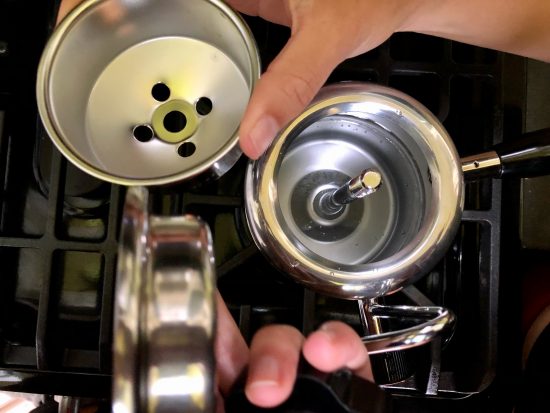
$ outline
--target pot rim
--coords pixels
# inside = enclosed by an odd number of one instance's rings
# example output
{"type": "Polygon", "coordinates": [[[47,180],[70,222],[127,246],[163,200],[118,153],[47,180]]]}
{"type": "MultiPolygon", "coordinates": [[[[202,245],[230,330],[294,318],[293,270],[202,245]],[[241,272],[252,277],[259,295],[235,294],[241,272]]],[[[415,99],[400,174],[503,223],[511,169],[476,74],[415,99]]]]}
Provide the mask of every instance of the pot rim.
{"type": "Polygon", "coordinates": [[[318,292],[349,299],[373,298],[392,293],[421,277],[438,262],[451,243],[459,224],[464,202],[463,177],[460,160],[450,136],[434,115],[420,103],[403,93],[388,87],[361,82],[344,82],[324,87],[311,105],[280,132],[266,153],[256,161],[250,163],[246,172],[245,192],[247,221],[256,245],[277,267],[318,292]],[[310,256],[286,234],[277,213],[277,170],[289,141],[306,127],[323,117],[343,113],[339,110],[347,103],[365,104],[375,110],[378,105],[384,105],[415,125],[434,157],[429,166],[433,177],[432,190],[433,203],[428,208],[437,212],[421,229],[411,242],[395,254],[376,262],[356,265],[344,265],[310,256]]]}

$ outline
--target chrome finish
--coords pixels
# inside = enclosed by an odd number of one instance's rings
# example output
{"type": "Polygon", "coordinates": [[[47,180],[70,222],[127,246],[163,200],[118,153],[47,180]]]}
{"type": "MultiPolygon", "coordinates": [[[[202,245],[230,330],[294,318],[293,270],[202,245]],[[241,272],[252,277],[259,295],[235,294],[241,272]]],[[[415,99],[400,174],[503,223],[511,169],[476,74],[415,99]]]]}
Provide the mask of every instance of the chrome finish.
{"type": "Polygon", "coordinates": [[[442,307],[400,306],[386,306],[374,304],[369,304],[363,308],[363,313],[367,319],[371,320],[369,324],[377,326],[374,334],[363,337],[362,339],[370,355],[384,352],[403,350],[424,345],[440,335],[444,332],[448,333],[446,338],[450,340],[455,324],[455,315],[449,310],[442,307]],[[391,318],[398,320],[402,322],[413,320],[417,323],[411,327],[405,328],[399,330],[384,332],[381,326],[384,319],[389,319],[391,318]],[[427,319],[429,320],[422,322],[417,321],[427,319]]]}
{"type": "Polygon", "coordinates": [[[382,328],[381,324],[380,319],[373,317],[372,313],[370,309],[372,306],[377,304],[376,299],[371,299],[369,300],[358,300],[360,318],[363,328],[364,332],[369,336],[377,335],[382,333],[382,328]]]}
{"type": "Polygon", "coordinates": [[[467,157],[461,159],[462,168],[465,180],[493,176],[499,176],[501,167],[501,159],[495,151],[491,151],[467,157]]]}
{"type": "Polygon", "coordinates": [[[316,213],[324,219],[330,220],[339,217],[344,211],[346,205],[356,200],[364,198],[365,196],[373,194],[380,186],[382,182],[381,176],[377,171],[371,170],[364,170],[356,177],[350,180],[334,191],[327,189],[320,191],[313,199],[314,204],[313,207],[316,213]]]}
{"type": "Polygon", "coordinates": [[[36,89],[40,116],[49,135],[59,150],[75,165],[97,178],[123,185],[159,185],[200,176],[219,177],[235,163],[241,154],[238,144],[238,127],[253,88],[260,75],[259,57],[253,36],[242,18],[221,0],[86,0],[72,11],[59,25],[47,43],[39,65],[36,89]],[[132,136],[133,127],[147,123],[155,129],[154,139],[142,142],[132,136]],[[166,84],[170,93],[166,101],[154,97],[153,87],[159,83],[166,84]],[[210,113],[201,115],[195,106],[201,97],[207,97],[213,105],[210,113]],[[182,143],[195,145],[195,151],[189,156],[180,155],[178,148],[182,143]],[[168,114],[176,111],[180,119],[173,128],[167,125],[168,114]]]}
{"type": "Polygon", "coordinates": [[[363,170],[361,174],[349,181],[333,193],[330,198],[331,202],[337,205],[344,205],[352,202],[358,199],[362,199],[366,196],[376,192],[382,183],[382,178],[379,172],[372,170],[363,170]]]}
{"type": "Polygon", "coordinates": [[[212,241],[207,225],[195,217],[165,217],[149,216],[147,212],[147,189],[132,186],[128,191],[124,208],[115,296],[113,367],[113,413],[145,412],[175,412],[203,413],[215,411],[214,383],[215,281],[212,241]]]}
{"type": "Polygon", "coordinates": [[[370,84],[350,82],[324,87],[311,105],[278,134],[268,151],[248,167],[245,184],[246,214],[253,238],[260,249],[274,264],[300,282],[321,293],[348,299],[373,298],[396,291],[421,277],[438,262],[451,243],[459,224],[463,205],[463,177],[455,147],[442,125],[428,110],[407,95],[390,88],[370,84]],[[341,216],[333,220],[319,219],[309,206],[320,190],[329,189],[333,191],[366,167],[376,168],[384,178],[384,183],[374,196],[352,202],[341,216]],[[351,217],[352,207],[358,208],[351,217]]]}

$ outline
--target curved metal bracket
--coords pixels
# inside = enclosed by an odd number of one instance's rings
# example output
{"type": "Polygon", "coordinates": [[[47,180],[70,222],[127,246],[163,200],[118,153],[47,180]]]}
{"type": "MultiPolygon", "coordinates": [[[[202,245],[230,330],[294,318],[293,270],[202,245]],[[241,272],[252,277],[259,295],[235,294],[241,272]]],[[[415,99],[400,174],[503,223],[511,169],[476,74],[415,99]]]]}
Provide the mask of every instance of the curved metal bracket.
{"type": "Polygon", "coordinates": [[[388,306],[375,304],[362,306],[360,302],[361,316],[370,334],[361,338],[370,354],[375,354],[408,349],[426,344],[431,341],[445,331],[449,332],[447,340],[451,337],[454,330],[455,316],[450,310],[443,307],[433,306],[388,306]],[[413,326],[393,331],[384,332],[383,320],[398,319],[418,323],[413,326]]]}

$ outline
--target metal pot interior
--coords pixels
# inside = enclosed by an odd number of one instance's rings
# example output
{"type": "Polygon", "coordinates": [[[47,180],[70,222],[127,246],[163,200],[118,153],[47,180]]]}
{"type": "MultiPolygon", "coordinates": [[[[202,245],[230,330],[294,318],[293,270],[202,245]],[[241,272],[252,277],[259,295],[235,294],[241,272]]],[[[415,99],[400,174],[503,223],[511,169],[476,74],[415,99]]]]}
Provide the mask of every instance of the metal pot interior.
{"type": "Polygon", "coordinates": [[[309,255],[336,263],[354,265],[377,261],[389,257],[399,251],[417,235],[427,215],[426,205],[431,205],[431,187],[424,182],[429,179],[426,159],[417,143],[395,123],[390,130],[373,121],[345,115],[333,115],[317,121],[296,136],[284,156],[277,177],[280,212],[286,225],[286,231],[297,244],[301,244],[309,255]],[[371,168],[380,172],[383,180],[382,186],[376,193],[347,205],[342,215],[333,220],[322,220],[310,208],[316,192],[325,187],[337,188],[366,168],[371,168]]]}
{"type": "Polygon", "coordinates": [[[417,235],[427,215],[426,205],[432,204],[430,184],[426,185],[428,168],[426,160],[417,144],[397,125],[392,125],[391,132],[373,121],[345,115],[335,115],[321,119],[308,127],[296,137],[283,158],[277,177],[280,211],[286,225],[286,231],[314,257],[319,257],[340,264],[356,265],[384,259],[398,252],[417,235]],[[381,173],[383,182],[381,187],[376,193],[351,203],[346,206],[341,216],[333,220],[321,220],[312,210],[311,206],[316,192],[325,187],[337,188],[368,167],[381,173]]]}
{"type": "Polygon", "coordinates": [[[246,210],[249,227],[257,245],[269,259],[282,270],[318,292],[347,299],[372,298],[393,292],[418,279],[436,264],[448,247],[458,227],[463,204],[463,179],[458,156],[450,138],[437,119],[415,100],[393,89],[376,85],[350,82],[325,87],[310,107],[282,130],[264,156],[251,164],[247,172],[246,185],[246,210]],[[374,169],[381,174],[382,184],[376,192],[348,204],[335,215],[319,214],[319,194],[329,193],[366,169],[374,169]]]}
{"type": "Polygon", "coordinates": [[[78,7],[61,23],[48,43],[41,62],[37,90],[40,112],[47,130],[58,147],[71,161],[95,176],[122,184],[159,184],[193,176],[219,161],[233,149],[238,149],[237,129],[260,70],[256,46],[243,20],[221,1],[173,0],[147,0],[138,2],[127,0],[89,0],[78,7]]]}

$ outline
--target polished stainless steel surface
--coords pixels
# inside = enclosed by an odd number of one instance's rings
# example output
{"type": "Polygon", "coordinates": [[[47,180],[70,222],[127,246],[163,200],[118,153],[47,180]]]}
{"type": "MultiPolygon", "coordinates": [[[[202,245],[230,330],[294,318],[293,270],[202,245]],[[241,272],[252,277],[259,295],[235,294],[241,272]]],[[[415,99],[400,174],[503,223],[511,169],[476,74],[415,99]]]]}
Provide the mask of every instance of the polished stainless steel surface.
{"type": "Polygon", "coordinates": [[[149,216],[147,212],[147,189],[132,186],[128,191],[124,208],[115,299],[113,395],[113,411],[117,413],[141,412],[171,412],[178,411],[194,413],[215,412],[214,384],[215,364],[213,349],[215,328],[215,279],[212,243],[208,227],[200,220],[191,216],[175,217],[149,216]]]}
{"type": "Polygon", "coordinates": [[[498,176],[501,168],[501,161],[498,155],[495,151],[490,151],[475,155],[461,158],[462,168],[465,179],[475,179],[492,176],[498,176]]]}
{"type": "Polygon", "coordinates": [[[463,177],[458,156],[450,138],[440,123],[428,110],[408,96],[393,89],[370,84],[349,82],[330,86],[323,89],[313,103],[278,135],[269,149],[261,158],[249,165],[245,182],[247,219],[255,241],[259,247],[279,268],[316,291],[348,299],[373,298],[396,291],[421,277],[439,260],[450,244],[458,226],[463,205],[463,177]],[[321,190],[334,190],[366,168],[375,168],[383,177],[384,183],[376,193],[363,199],[352,202],[341,216],[332,220],[320,220],[311,213],[311,202],[321,190]]]}
{"type": "Polygon", "coordinates": [[[364,170],[356,177],[352,179],[332,193],[329,199],[333,203],[341,206],[352,202],[358,199],[362,199],[366,196],[376,192],[382,183],[382,178],[380,173],[374,170],[364,170]]]}
{"type": "Polygon", "coordinates": [[[139,408],[139,401],[136,397],[139,391],[140,366],[138,362],[139,358],[139,345],[142,317],[142,291],[144,287],[144,281],[142,275],[145,271],[143,257],[146,252],[146,239],[142,235],[148,231],[147,203],[148,195],[146,190],[135,188],[135,190],[129,191],[124,205],[123,220],[121,227],[118,256],[114,308],[113,365],[113,413],[124,413],[137,412],[139,408]]]}
{"type": "Polygon", "coordinates": [[[377,299],[366,299],[364,300],[358,300],[360,320],[364,331],[367,336],[376,335],[382,333],[382,327],[380,319],[373,316],[372,311],[369,310],[373,305],[377,305],[377,299]]]}
{"type": "Polygon", "coordinates": [[[217,0],[149,0],[136,2],[128,0],[87,0],[74,9],[57,27],[44,50],[38,71],[37,96],[40,115],[48,134],[62,153],[77,166],[98,178],[124,185],[145,185],[169,183],[203,174],[218,177],[232,166],[241,154],[238,145],[238,127],[252,90],[260,74],[259,58],[254,39],[244,21],[224,2],[217,0]],[[154,137],[140,140],[134,132],[137,125],[148,125],[154,129],[154,137]]]}
{"type": "Polygon", "coordinates": [[[445,332],[449,335],[446,336],[447,341],[454,331],[455,317],[451,311],[443,307],[401,306],[386,306],[376,304],[368,306],[362,314],[368,314],[367,319],[369,319],[371,325],[375,325],[377,330],[371,335],[364,336],[362,339],[369,353],[374,354],[403,350],[424,345],[445,332]],[[415,320],[424,320],[410,327],[388,332],[384,332],[380,325],[380,321],[385,318],[392,318],[402,320],[412,319],[415,320]]]}
{"type": "Polygon", "coordinates": [[[377,171],[371,170],[363,170],[361,174],[345,183],[345,184],[334,190],[326,186],[326,183],[320,183],[323,189],[319,190],[313,198],[313,210],[309,210],[311,218],[317,217],[316,221],[325,220],[330,221],[341,217],[345,211],[346,205],[356,200],[364,198],[365,196],[373,194],[379,188],[382,183],[381,176],[377,171]]]}

